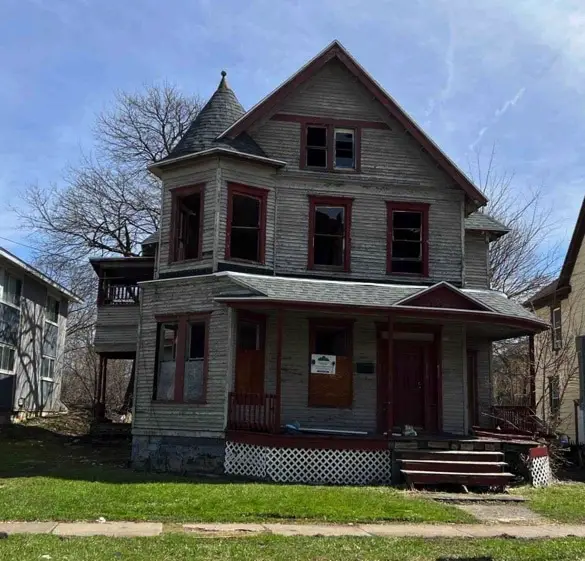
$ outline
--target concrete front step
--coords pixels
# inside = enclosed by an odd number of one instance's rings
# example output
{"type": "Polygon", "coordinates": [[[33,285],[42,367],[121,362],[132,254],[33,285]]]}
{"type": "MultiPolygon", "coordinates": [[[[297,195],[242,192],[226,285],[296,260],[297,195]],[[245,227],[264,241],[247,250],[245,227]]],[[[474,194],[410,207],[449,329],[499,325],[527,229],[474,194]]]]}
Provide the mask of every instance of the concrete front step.
{"type": "Polygon", "coordinates": [[[396,453],[399,459],[424,460],[443,460],[448,462],[455,461],[467,461],[476,463],[491,462],[502,462],[504,458],[504,453],[495,451],[471,451],[449,450],[405,450],[396,453]]]}
{"type": "Polygon", "coordinates": [[[401,473],[404,477],[407,483],[414,485],[419,484],[440,484],[445,483],[484,487],[493,486],[504,487],[511,479],[515,478],[513,474],[505,472],[499,473],[457,472],[410,470],[402,469],[401,473]]]}
{"type": "Polygon", "coordinates": [[[504,462],[488,462],[480,461],[480,462],[453,460],[454,461],[446,460],[408,459],[398,459],[402,470],[423,471],[480,473],[502,473],[508,465],[504,462]]]}

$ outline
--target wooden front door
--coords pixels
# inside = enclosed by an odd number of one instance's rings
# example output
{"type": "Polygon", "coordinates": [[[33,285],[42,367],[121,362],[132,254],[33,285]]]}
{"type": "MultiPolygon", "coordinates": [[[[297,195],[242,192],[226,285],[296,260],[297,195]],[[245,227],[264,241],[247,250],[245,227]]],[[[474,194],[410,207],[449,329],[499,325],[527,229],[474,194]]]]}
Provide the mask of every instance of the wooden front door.
{"type": "Polygon", "coordinates": [[[236,347],[235,384],[235,390],[237,394],[264,394],[265,362],[265,316],[257,316],[239,315],[237,324],[236,347]]]}
{"type": "Polygon", "coordinates": [[[428,365],[429,346],[427,342],[399,340],[394,342],[394,350],[393,354],[394,360],[393,385],[394,403],[394,424],[402,427],[408,424],[420,429],[425,428],[425,376],[428,365]]]}
{"type": "Polygon", "coordinates": [[[479,424],[478,390],[477,351],[471,350],[467,350],[467,396],[468,418],[469,430],[474,426],[479,424]]]}

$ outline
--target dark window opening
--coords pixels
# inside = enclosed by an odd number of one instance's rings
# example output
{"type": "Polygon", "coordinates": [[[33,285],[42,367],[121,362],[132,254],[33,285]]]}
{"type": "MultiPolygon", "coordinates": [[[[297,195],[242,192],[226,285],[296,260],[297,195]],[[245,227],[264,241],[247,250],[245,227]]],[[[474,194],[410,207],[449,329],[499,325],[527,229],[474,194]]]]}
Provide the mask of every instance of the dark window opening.
{"type": "Polygon", "coordinates": [[[54,323],[58,323],[59,313],[59,308],[60,302],[54,298],[49,295],[47,299],[46,312],[46,319],[54,323]]]}
{"type": "Polygon", "coordinates": [[[351,169],[355,168],[355,145],[354,138],[355,134],[353,130],[343,129],[335,129],[335,159],[334,164],[335,168],[351,169]]]}
{"type": "Polygon", "coordinates": [[[341,356],[350,356],[350,351],[348,347],[348,330],[345,326],[340,328],[334,327],[316,327],[314,334],[314,346],[313,353],[318,354],[341,356]]]}
{"type": "Polygon", "coordinates": [[[561,307],[553,308],[551,315],[552,335],[552,344],[554,350],[560,350],[562,347],[562,322],[561,307]]]}
{"type": "Polygon", "coordinates": [[[340,267],[344,267],[346,225],[345,206],[315,206],[314,213],[315,226],[314,235],[314,264],[319,265],[340,267]]]}
{"type": "Polygon", "coordinates": [[[190,334],[189,345],[188,360],[202,360],[205,355],[205,323],[201,322],[202,323],[194,323],[190,324],[190,334]]]}
{"type": "Polygon", "coordinates": [[[549,404],[551,415],[556,416],[560,413],[560,380],[558,375],[554,375],[549,377],[549,404]]]}
{"type": "Polygon", "coordinates": [[[422,212],[392,210],[392,217],[391,248],[391,272],[419,274],[423,274],[424,270],[423,247],[423,216],[422,212]]]}
{"type": "Polygon", "coordinates": [[[260,337],[260,324],[248,321],[240,320],[238,324],[237,345],[239,350],[260,350],[261,346],[260,337]]]}
{"type": "Polygon", "coordinates": [[[206,330],[206,325],[203,321],[189,324],[189,333],[187,357],[184,369],[183,401],[202,401],[204,394],[204,374],[206,330]]]}
{"type": "Polygon", "coordinates": [[[176,224],[175,260],[178,261],[200,258],[201,206],[201,193],[197,192],[188,195],[177,197],[176,224]]]}
{"type": "Polygon", "coordinates": [[[230,257],[233,258],[259,262],[262,260],[261,255],[261,249],[262,227],[261,219],[262,213],[262,200],[256,197],[248,196],[240,194],[233,194],[231,204],[232,204],[230,245],[230,257]]]}
{"type": "Polygon", "coordinates": [[[316,127],[308,126],[306,133],[307,166],[312,167],[327,168],[327,127],[316,127]]]}

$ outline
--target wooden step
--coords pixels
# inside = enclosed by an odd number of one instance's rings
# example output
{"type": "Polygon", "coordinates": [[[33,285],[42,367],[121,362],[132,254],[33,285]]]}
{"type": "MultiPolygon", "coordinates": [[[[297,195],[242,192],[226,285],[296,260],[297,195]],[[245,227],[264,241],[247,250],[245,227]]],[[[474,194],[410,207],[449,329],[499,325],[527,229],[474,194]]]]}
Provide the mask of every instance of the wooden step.
{"type": "Polygon", "coordinates": [[[479,463],[488,462],[501,462],[504,458],[504,453],[495,451],[472,451],[450,450],[437,451],[433,450],[406,450],[397,452],[397,456],[401,459],[424,460],[466,461],[479,463]]]}
{"type": "Polygon", "coordinates": [[[438,484],[447,483],[474,486],[497,486],[502,487],[515,477],[513,474],[505,472],[501,473],[480,473],[458,472],[425,471],[413,470],[401,470],[401,473],[409,484],[438,484]]]}
{"type": "Polygon", "coordinates": [[[485,462],[438,460],[414,459],[398,459],[403,470],[449,472],[484,473],[502,473],[508,465],[504,462],[485,462]]]}

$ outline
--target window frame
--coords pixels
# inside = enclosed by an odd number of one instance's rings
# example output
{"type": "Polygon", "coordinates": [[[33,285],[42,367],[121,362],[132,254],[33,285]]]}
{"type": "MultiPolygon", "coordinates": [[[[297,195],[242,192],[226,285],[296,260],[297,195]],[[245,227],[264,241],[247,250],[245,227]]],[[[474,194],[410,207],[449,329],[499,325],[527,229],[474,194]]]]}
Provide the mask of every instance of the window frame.
{"type": "Polygon", "coordinates": [[[209,335],[211,312],[200,312],[202,313],[163,315],[156,315],[156,346],[154,366],[153,389],[151,399],[153,403],[172,404],[207,404],[208,367],[209,363],[209,335]],[[205,327],[204,355],[203,366],[202,394],[200,399],[192,400],[184,399],[185,364],[187,360],[187,352],[188,344],[187,337],[190,323],[204,323],[205,327]],[[178,324],[177,340],[175,354],[174,399],[157,399],[157,386],[159,375],[159,364],[161,344],[161,328],[163,324],[173,324],[178,324]],[[177,360],[180,356],[182,360],[177,360]]]}
{"type": "Polygon", "coordinates": [[[4,343],[0,343],[0,368],[0,373],[4,375],[16,375],[16,369],[18,354],[18,347],[4,343]],[[14,362],[12,370],[6,370],[1,367],[2,361],[2,355],[4,351],[1,351],[2,348],[8,349],[14,351],[14,362]]]}
{"type": "Polygon", "coordinates": [[[15,274],[4,267],[0,267],[0,303],[4,304],[13,308],[20,310],[21,308],[21,302],[23,295],[23,289],[24,283],[22,277],[15,274]],[[19,287],[20,287],[18,300],[18,304],[8,301],[5,296],[5,280],[7,276],[19,282],[19,287]]]}
{"type": "Polygon", "coordinates": [[[309,221],[308,244],[308,255],[307,270],[335,271],[348,273],[351,272],[351,239],[352,207],[354,199],[347,197],[336,197],[317,195],[309,195],[309,221]],[[344,257],[344,264],[341,266],[315,264],[315,214],[317,206],[344,207],[345,211],[345,223],[344,234],[345,246],[343,251],[344,257]]]}
{"type": "Polygon", "coordinates": [[[202,259],[204,212],[205,184],[200,182],[200,184],[186,185],[169,189],[171,196],[171,218],[169,236],[168,264],[175,264],[197,262],[202,259]],[[178,228],[180,223],[179,219],[180,207],[179,202],[184,198],[194,194],[199,194],[200,198],[200,215],[198,245],[198,257],[194,258],[184,259],[179,259],[179,235],[178,228]]]}
{"type": "Polygon", "coordinates": [[[355,320],[342,318],[337,319],[319,318],[308,318],[309,324],[309,339],[307,363],[308,373],[308,384],[307,407],[312,408],[335,409],[352,409],[354,400],[354,371],[353,363],[354,341],[354,328],[355,320]],[[345,330],[346,342],[349,352],[349,358],[352,368],[350,383],[350,397],[348,405],[326,405],[315,403],[312,388],[314,384],[313,376],[319,376],[319,374],[311,374],[311,356],[316,344],[316,331],[320,328],[328,329],[335,328],[345,330]]]}
{"type": "Polygon", "coordinates": [[[47,355],[43,355],[42,357],[41,364],[41,374],[40,379],[43,381],[55,383],[55,373],[56,361],[56,357],[52,357],[47,355]],[[53,372],[52,377],[47,376],[43,376],[42,371],[43,373],[43,364],[45,360],[46,360],[52,363],[52,368],[53,372]]]}
{"type": "Polygon", "coordinates": [[[45,308],[45,321],[49,323],[58,327],[59,325],[59,316],[61,311],[60,306],[61,308],[61,301],[57,298],[50,294],[47,294],[47,298],[45,308]],[[49,305],[51,300],[57,304],[57,321],[52,320],[48,317],[49,305]]]}
{"type": "Polygon", "coordinates": [[[429,216],[430,204],[426,203],[422,203],[390,201],[386,201],[387,211],[386,245],[387,255],[386,273],[389,275],[395,275],[417,277],[429,277],[429,216]],[[393,211],[417,212],[421,212],[421,231],[422,269],[421,273],[401,272],[392,270],[392,253],[393,231],[393,211]]]}
{"type": "Polygon", "coordinates": [[[555,351],[559,351],[563,348],[562,327],[562,312],[561,305],[551,307],[551,339],[552,349],[555,351]],[[558,312],[558,325],[556,324],[555,317],[556,312],[558,312]]]}
{"type": "Polygon", "coordinates": [[[267,206],[269,190],[233,182],[229,182],[227,196],[227,210],[225,240],[225,252],[224,256],[226,260],[234,261],[244,263],[264,265],[266,261],[266,240],[267,206]],[[234,195],[244,196],[258,200],[260,204],[259,221],[259,229],[258,260],[250,260],[231,256],[231,243],[232,229],[233,207],[233,199],[234,195]]]}
{"type": "Polygon", "coordinates": [[[310,119],[302,120],[300,128],[301,139],[300,144],[300,168],[311,171],[322,171],[338,173],[355,173],[361,171],[361,139],[363,126],[354,121],[312,118],[310,119]],[[307,139],[309,127],[322,128],[326,129],[326,167],[309,166],[307,162],[307,139]],[[354,135],[354,164],[353,168],[335,167],[335,130],[352,130],[354,135]]]}

